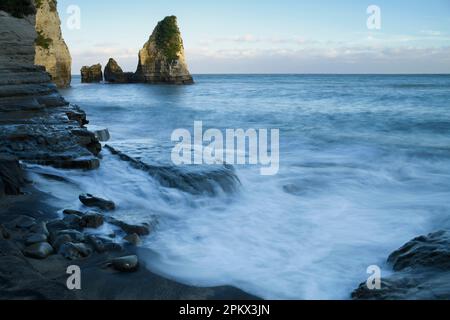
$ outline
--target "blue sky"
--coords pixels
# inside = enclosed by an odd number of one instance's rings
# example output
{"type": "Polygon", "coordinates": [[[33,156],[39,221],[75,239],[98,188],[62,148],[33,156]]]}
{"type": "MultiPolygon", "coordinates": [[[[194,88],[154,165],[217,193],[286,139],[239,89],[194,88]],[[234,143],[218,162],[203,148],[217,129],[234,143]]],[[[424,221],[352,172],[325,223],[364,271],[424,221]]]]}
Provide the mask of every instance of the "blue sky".
{"type": "Polygon", "coordinates": [[[59,0],[58,7],[63,25],[63,35],[73,56],[73,73],[77,74],[82,65],[99,63],[105,64],[109,57],[114,57],[126,71],[135,71],[138,51],[148,39],[157,22],[168,15],[177,15],[184,42],[187,59],[192,73],[450,73],[450,0],[371,0],[318,0],[312,1],[290,0],[234,0],[222,1],[190,0],[130,0],[126,1],[88,0],[59,0]],[[381,10],[381,30],[368,30],[366,23],[369,16],[366,11],[369,5],[378,5],[381,10]],[[66,24],[68,18],[67,7],[76,4],[81,10],[81,30],[70,30],[66,24]]]}

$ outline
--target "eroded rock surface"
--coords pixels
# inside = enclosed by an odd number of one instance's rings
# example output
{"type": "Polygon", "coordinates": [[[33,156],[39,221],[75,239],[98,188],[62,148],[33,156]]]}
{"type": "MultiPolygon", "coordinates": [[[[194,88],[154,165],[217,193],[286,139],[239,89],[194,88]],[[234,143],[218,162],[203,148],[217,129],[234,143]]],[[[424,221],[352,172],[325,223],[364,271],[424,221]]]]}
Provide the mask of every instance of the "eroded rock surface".
{"type": "Polygon", "coordinates": [[[36,25],[37,37],[35,42],[36,46],[35,64],[45,67],[46,71],[51,75],[52,81],[60,88],[64,88],[69,86],[71,82],[71,67],[72,59],[68,48],[62,36],[61,27],[61,22],[58,13],[56,0],[41,0],[36,2],[37,11],[36,16],[36,25]]]}
{"type": "Polygon", "coordinates": [[[367,300],[409,300],[413,299],[428,300],[446,300],[450,299],[450,232],[446,231],[439,231],[428,235],[415,238],[391,254],[388,259],[388,262],[396,272],[391,276],[386,278],[382,278],[382,283],[381,290],[369,290],[364,282],[359,288],[353,292],[352,296],[354,299],[367,300]]]}
{"type": "Polygon", "coordinates": [[[23,18],[14,17],[0,10],[0,153],[14,155],[19,159],[35,163],[65,168],[76,168],[91,169],[99,167],[99,161],[96,157],[101,148],[98,140],[81,125],[86,123],[86,116],[78,107],[70,105],[58,92],[49,75],[42,67],[34,66],[34,45],[36,37],[34,15],[30,15],[23,18]]]}
{"type": "Polygon", "coordinates": [[[81,70],[81,82],[84,83],[97,83],[103,81],[103,75],[102,68],[101,64],[95,64],[97,65],[87,66],[83,66],[81,70]]]}
{"type": "Polygon", "coordinates": [[[136,82],[155,83],[188,84],[193,84],[193,79],[188,69],[185,57],[183,42],[177,22],[176,16],[170,16],[159,22],[153,32],[148,41],[139,52],[139,62],[135,76],[136,82]]]}

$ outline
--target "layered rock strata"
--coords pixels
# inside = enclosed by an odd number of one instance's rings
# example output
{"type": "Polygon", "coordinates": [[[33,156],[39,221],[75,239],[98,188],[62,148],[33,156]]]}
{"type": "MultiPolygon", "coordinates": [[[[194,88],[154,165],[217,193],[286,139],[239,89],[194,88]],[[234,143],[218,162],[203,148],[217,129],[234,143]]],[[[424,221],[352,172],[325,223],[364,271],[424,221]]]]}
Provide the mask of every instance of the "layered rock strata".
{"type": "Polygon", "coordinates": [[[34,65],[35,52],[34,43],[36,38],[35,25],[35,18],[33,14],[20,18],[15,17],[5,11],[0,11],[0,153],[14,155],[19,159],[34,163],[66,168],[76,168],[91,169],[99,167],[99,161],[96,156],[100,151],[101,147],[94,134],[81,127],[87,123],[86,116],[78,107],[71,105],[59,94],[48,73],[41,67],[34,65]]]}

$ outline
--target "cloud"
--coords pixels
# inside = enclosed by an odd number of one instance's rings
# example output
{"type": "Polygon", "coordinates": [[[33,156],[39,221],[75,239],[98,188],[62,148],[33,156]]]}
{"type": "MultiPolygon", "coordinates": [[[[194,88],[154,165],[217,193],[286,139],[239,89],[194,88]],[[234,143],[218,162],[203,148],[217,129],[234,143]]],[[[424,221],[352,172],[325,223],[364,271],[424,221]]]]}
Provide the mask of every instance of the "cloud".
{"type": "Polygon", "coordinates": [[[450,73],[450,47],[420,48],[411,46],[395,47],[350,46],[333,47],[296,48],[288,49],[273,48],[261,49],[221,49],[199,48],[191,49],[187,51],[188,60],[194,73],[243,73],[450,73]]]}

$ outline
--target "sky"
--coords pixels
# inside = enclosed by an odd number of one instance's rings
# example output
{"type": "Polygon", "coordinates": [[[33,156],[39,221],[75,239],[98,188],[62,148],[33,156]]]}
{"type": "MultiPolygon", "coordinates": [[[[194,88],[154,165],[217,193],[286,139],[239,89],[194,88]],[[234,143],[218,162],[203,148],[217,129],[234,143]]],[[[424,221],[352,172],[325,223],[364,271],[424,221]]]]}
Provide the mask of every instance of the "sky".
{"type": "Polygon", "coordinates": [[[232,0],[222,1],[200,0],[94,0],[58,0],[58,9],[62,23],[63,36],[70,49],[73,59],[72,74],[78,74],[81,66],[99,63],[105,65],[110,57],[115,58],[125,71],[136,71],[138,53],[151,34],[158,21],[169,15],[177,15],[184,43],[186,56],[190,71],[195,74],[212,73],[450,73],[450,0],[338,0],[232,0]],[[367,22],[371,15],[366,12],[371,4],[380,7],[380,29],[368,29],[367,22]],[[70,10],[75,5],[80,11],[79,28],[73,28],[74,14],[70,10]]]}

